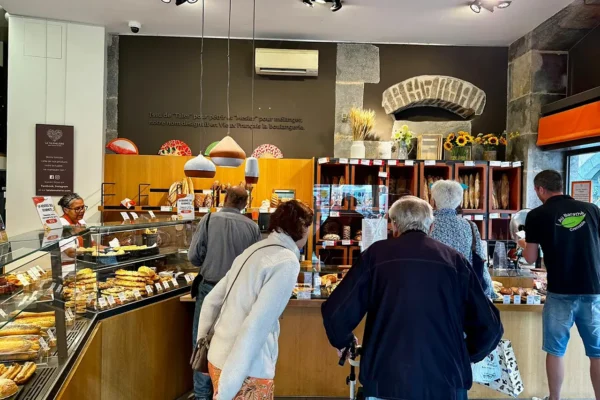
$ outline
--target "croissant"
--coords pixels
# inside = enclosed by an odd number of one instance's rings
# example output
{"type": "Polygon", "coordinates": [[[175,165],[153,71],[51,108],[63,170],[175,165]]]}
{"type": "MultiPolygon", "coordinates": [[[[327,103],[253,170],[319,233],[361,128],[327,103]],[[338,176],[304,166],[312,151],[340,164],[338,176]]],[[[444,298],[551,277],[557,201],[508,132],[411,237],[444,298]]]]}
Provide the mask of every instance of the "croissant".
{"type": "Polygon", "coordinates": [[[501,180],[501,198],[502,208],[506,210],[507,209],[509,208],[509,194],[510,186],[507,174],[503,174],[501,180]]]}
{"type": "Polygon", "coordinates": [[[474,199],[474,203],[473,208],[478,209],[479,209],[480,199],[481,194],[480,185],[480,180],[479,173],[476,173],[474,181],[474,190],[475,194],[474,199]]]}

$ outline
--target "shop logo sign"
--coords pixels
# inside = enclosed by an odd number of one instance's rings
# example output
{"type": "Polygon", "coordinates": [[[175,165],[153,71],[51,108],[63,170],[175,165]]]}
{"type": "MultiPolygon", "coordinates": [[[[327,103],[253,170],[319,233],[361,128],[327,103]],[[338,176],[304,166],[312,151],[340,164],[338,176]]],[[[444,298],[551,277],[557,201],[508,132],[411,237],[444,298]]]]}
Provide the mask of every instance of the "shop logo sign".
{"type": "Polygon", "coordinates": [[[48,138],[55,142],[62,138],[63,134],[62,130],[55,130],[51,129],[47,131],[47,134],[48,138]]]}
{"type": "Polygon", "coordinates": [[[570,231],[574,231],[579,229],[585,225],[585,220],[586,214],[583,212],[579,212],[577,213],[571,213],[565,214],[559,218],[557,225],[570,230],[570,231]]]}

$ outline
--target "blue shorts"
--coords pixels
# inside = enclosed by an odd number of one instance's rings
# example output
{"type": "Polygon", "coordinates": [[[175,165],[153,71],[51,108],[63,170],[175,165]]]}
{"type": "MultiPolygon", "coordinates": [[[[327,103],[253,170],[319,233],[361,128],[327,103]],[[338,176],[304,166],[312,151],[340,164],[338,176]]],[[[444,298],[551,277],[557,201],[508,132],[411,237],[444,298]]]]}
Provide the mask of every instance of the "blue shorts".
{"type": "Polygon", "coordinates": [[[561,357],[565,354],[570,337],[571,328],[575,324],[583,341],[587,357],[600,359],[600,295],[565,295],[549,293],[543,311],[543,350],[550,355],[561,357]]]}

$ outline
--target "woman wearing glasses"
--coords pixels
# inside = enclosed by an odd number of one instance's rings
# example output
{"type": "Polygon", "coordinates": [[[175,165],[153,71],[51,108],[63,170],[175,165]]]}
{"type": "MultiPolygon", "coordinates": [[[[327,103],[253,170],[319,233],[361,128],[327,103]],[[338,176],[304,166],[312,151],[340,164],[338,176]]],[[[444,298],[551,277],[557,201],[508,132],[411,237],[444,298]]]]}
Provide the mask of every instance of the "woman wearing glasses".
{"type": "Polygon", "coordinates": [[[83,226],[86,224],[83,218],[86,211],[88,207],[84,205],[84,201],[79,195],[75,193],[71,193],[64,196],[59,200],[58,205],[62,208],[63,214],[60,220],[63,226],[83,226]]]}

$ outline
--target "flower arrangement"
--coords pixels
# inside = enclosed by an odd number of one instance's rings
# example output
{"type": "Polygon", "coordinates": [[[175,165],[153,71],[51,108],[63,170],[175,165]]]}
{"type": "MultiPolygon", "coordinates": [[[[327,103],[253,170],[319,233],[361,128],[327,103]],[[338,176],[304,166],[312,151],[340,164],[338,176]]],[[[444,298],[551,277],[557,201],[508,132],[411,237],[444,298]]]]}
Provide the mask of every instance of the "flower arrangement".
{"type": "Polygon", "coordinates": [[[408,129],[410,128],[406,125],[403,125],[400,130],[395,131],[392,135],[392,139],[394,144],[397,148],[403,147],[407,149],[407,154],[411,151],[413,146],[412,144],[412,140],[415,136],[413,132],[408,129]]]}
{"type": "Polygon", "coordinates": [[[445,150],[451,153],[451,159],[456,160],[465,160],[470,158],[470,147],[469,145],[473,143],[474,139],[472,135],[465,131],[459,131],[457,134],[451,133],[447,136],[443,146],[445,150]]]}
{"type": "Polygon", "coordinates": [[[518,131],[509,133],[505,131],[500,134],[496,134],[492,133],[488,134],[479,133],[475,139],[473,143],[483,146],[485,151],[492,151],[497,150],[497,146],[506,146],[509,140],[512,140],[521,135],[518,131]]]}
{"type": "Polygon", "coordinates": [[[354,141],[376,140],[377,136],[372,133],[373,127],[374,127],[375,113],[373,110],[366,110],[353,107],[350,111],[349,116],[351,124],[352,132],[354,141]]]}

